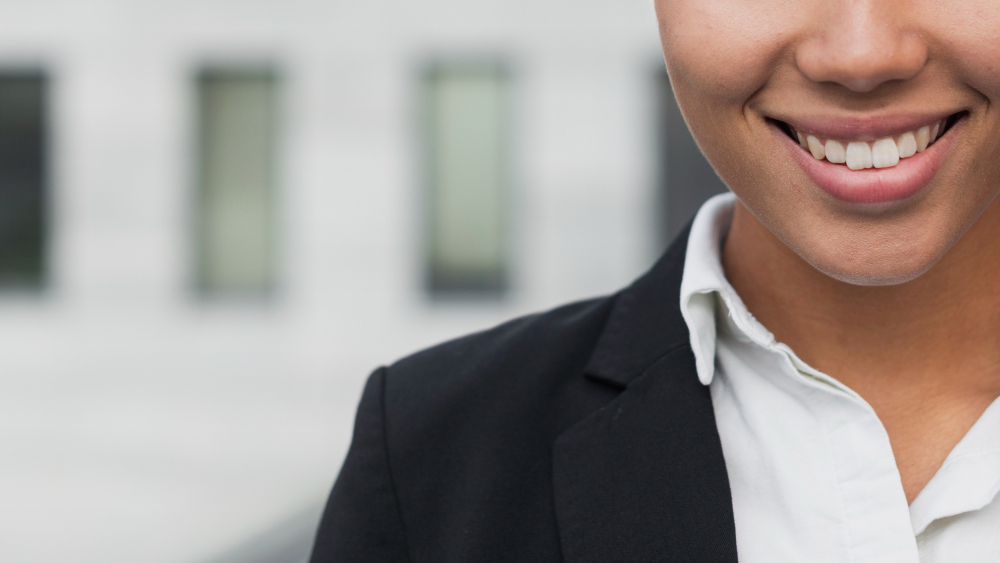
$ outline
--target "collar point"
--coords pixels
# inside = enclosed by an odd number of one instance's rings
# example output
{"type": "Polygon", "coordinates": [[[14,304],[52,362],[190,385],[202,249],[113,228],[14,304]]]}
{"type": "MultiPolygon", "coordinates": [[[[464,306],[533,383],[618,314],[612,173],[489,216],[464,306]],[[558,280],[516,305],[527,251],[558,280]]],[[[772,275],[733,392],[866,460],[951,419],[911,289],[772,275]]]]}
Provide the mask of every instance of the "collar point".
{"type": "Polygon", "coordinates": [[[709,386],[713,381],[715,369],[714,370],[714,365],[706,365],[707,363],[703,358],[699,357],[696,360],[696,368],[699,381],[705,386],[709,386]]]}

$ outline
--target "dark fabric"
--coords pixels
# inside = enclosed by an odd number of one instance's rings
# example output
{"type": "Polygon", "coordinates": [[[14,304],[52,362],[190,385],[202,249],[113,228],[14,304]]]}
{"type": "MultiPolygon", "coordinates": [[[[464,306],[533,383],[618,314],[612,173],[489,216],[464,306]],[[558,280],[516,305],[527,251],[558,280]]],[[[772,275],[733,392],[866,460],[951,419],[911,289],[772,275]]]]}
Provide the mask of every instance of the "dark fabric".
{"type": "Polygon", "coordinates": [[[667,561],[736,562],[735,532],[728,478],[718,438],[705,431],[716,428],[709,391],[694,376],[694,358],[686,345],[661,358],[643,375],[633,380],[619,398],[560,437],[555,446],[554,481],[559,526],[565,560],[575,562],[640,562],[667,561]]]}
{"type": "Polygon", "coordinates": [[[409,560],[394,485],[390,474],[386,449],[383,404],[385,369],[377,370],[369,379],[358,409],[353,440],[349,453],[331,494],[313,550],[313,561],[359,561],[404,562],[409,560]]]}
{"type": "Polygon", "coordinates": [[[679,311],[679,289],[687,236],[686,229],[653,269],[621,293],[530,316],[420,352],[372,375],[360,404],[354,440],[319,529],[312,563],[345,563],[367,561],[458,562],[515,561],[585,563],[677,561],[737,561],[730,490],[708,389],[698,382],[686,327],[679,311]]]}

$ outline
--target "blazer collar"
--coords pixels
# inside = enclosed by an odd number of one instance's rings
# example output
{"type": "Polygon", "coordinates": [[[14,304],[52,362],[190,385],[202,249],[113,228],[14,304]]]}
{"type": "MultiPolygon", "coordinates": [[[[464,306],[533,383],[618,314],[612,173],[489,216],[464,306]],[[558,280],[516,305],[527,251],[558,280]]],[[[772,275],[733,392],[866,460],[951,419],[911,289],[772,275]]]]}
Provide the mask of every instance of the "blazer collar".
{"type": "Polygon", "coordinates": [[[679,310],[679,295],[688,230],[682,232],[653,269],[619,295],[586,369],[587,377],[625,389],[617,398],[559,436],[553,449],[553,487],[561,543],[566,563],[681,561],[736,562],[736,540],[730,489],[708,387],[699,383],[686,325],[679,310]]]}
{"type": "Polygon", "coordinates": [[[666,353],[690,342],[689,333],[680,311],[680,290],[690,226],[687,226],[677,237],[652,269],[616,296],[615,302],[607,322],[585,369],[585,373],[592,378],[623,387],[666,353]]]}

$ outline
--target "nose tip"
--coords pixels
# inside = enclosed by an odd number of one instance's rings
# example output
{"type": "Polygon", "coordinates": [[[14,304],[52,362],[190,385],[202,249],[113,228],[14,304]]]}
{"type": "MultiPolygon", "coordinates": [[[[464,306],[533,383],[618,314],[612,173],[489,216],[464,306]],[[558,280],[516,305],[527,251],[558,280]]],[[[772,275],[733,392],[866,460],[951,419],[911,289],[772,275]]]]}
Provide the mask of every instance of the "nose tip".
{"type": "Polygon", "coordinates": [[[831,14],[826,19],[831,22],[804,42],[796,52],[796,62],[801,72],[812,81],[837,83],[854,92],[870,92],[888,81],[909,79],[917,75],[926,64],[928,57],[927,47],[921,37],[896,21],[888,14],[877,14],[874,9],[862,9],[855,1],[844,9],[845,13],[831,14]]]}

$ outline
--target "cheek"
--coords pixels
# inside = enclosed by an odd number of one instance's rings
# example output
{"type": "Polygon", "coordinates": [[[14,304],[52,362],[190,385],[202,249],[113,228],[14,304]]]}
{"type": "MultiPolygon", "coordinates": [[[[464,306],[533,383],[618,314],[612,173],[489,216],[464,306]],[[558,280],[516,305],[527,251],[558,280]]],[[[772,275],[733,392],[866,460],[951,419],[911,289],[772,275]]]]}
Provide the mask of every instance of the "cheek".
{"type": "Polygon", "coordinates": [[[742,104],[765,83],[797,23],[785,13],[779,17],[780,0],[759,0],[750,2],[737,0],[658,0],[657,14],[666,63],[679,98],[686,98],[712,104],[742,104]]]}
{"type": "Polygon", "coordinates": [[[992,199],[1000,187],[1000,136],[994,132],[1000,128],[1000,115],[997,111],[1000,106],[1000,42],[997,38],[1000,27],[1000,3],[996,0],[968,0],[962,3],[962,9],[954,9],[945,2],[928,0],[928,35],[936,48],[934,52],[952,73],[956,81],[962,82],[987,101],[984,123],[986,130],[977,136],[981,144],[968,149],[969,160],[955,165],[963,170],[971,185],[980,186],[979,196],[992,199]]]}
{"type": "Polygon", "coordinates": [[[743,198],[755,198],[755,185],[761,172],[761,162],[771,159],[773,154],[756,154],[757,146],[747,145],[750,112],[746,111],[755,94],[775,78],[784,57],[791,53],[789,47],[804,24],[800,16],[790,16],[785,0],[657,0],[657,12],[665,58],[678,104],[696,141],[724,181],[743,198]]]}
{"type": "Polygon", "coordinates": [[[962,3],[961,9],[956,9],[948,3],[936,1],[930,3],[928,22],[929,34],[937,45],[937,54],[957,74],[958,78],[987,97],[994,104],[1000,103],[1000,37],[1000,2],[993,0],[969,0],[962,3]]]}

